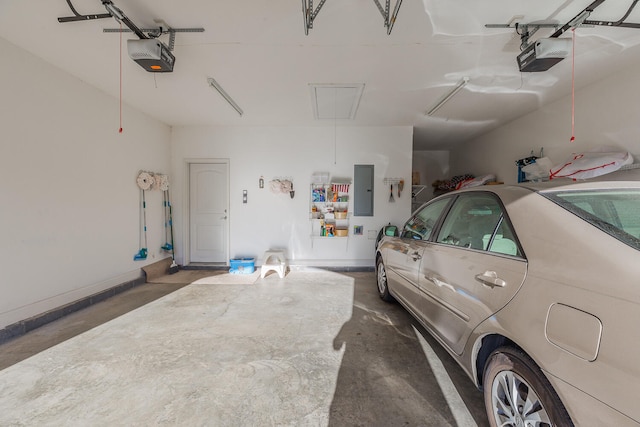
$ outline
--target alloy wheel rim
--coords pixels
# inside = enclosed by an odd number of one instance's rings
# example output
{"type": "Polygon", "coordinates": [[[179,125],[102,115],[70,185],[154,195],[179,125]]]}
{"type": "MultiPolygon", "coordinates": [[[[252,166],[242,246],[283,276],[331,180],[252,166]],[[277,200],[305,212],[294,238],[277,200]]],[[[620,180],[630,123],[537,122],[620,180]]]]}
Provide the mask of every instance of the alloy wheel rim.
{"type": "Polygon", "coordinates": [[[386,273],[383,264],[379,264],[378,266],[377,279],[378,289],[381,294],[385,293],[386,287],[386,273]]]}
{"type": "Polygon", "coordinates": [[[552,425],[548,414],[539,397],[531,385],[520,376],[514,372],[510,371],[501,371],[493,381],[491,398],[492,402],[492,412],[497,425],[502,426],[527,427],[530,426],[543,427],[552,425]]]}

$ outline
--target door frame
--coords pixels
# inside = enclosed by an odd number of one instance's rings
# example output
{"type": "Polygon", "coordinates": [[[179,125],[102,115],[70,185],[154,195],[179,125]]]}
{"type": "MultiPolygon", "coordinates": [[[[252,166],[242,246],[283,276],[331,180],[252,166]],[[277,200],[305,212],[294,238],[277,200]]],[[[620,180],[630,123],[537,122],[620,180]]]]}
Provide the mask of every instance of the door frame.
{"type": "MultiPolygon", "coordinates": [[[[225,164],[227,171],[227,183],[226,206],[228,219],[227,224],[226,252],[228,256],[230,252],[230,243],[231,235],[230,228],[231,220],[230,199],[230,159],[226,158],[191,158],[184,159],[183,190],[183,210],[184,214],[183,229],[183,239],[182,246],[184,257],[184,265],[188,265],[192,264],[190,251],[191,227],[190,202],[190,169],[192,164],[225,164]]],[[[229,266],[228,258],[223,265],[229,266]]],[[[214,265],[222,265],[222,263],[217,263],[214,265]]]]}

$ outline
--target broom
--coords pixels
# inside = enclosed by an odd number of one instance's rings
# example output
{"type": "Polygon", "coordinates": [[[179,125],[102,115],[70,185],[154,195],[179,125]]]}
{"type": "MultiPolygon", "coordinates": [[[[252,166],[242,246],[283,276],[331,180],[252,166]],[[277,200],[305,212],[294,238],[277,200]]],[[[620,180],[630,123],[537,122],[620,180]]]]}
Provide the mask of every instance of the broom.
{"type": "Polygon", "coordinates": [[[175,260],[174,239],[173,232],[172,213],[172,209],[169,196],[169,192],[167,189],[166,194],[166,198],[169,209],[169,222],[171,241],[172,263],[169,268],[169,274],[174,274],[179,271],[179,267],[176,263],[175,260]]]}

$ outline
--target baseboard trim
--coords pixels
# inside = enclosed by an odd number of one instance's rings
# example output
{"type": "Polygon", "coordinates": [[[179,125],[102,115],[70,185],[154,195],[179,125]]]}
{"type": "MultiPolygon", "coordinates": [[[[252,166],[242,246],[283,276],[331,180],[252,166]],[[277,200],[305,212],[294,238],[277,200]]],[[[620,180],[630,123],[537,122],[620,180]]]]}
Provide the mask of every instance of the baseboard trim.
{"type": "Polygon", "coordinates": [[[193,263],[184,266],[180,266],[180,270],[229,270],[229,266],[225,264],[213,263],[193,263]]]}
{"type": "MultiPolygon", "coordinates": [[[[325,270],[335,272],[371,272],[375,271],[375,267],[369,266],[314,266],[293,264],[289,264],[289,268],[292,270],[325,270]]],[[[213,264],[204,264],[191,264],[179,267],[182,270],[229,270],[230,266],[224,266],[213,264]]],[[[256,265],[256,269],[260,267],[260,265],[256,265]]]]}
{"type": "Polygon", "coordinates": [[[146,283],[145,276],[123,283],[56,308],[24,320],[13,323],[0,330],[0,344],[23,335],[46,324],[59,319],[67,315],[107,299],[136,286],[146,283]]]}
{"type": "MultiPolygon", "coordinates": [[[[317,266],[313,265],[297,264],[288,264],[289,271],[311,272],[316,271],[327,271],[339,273],[347,273],[370,272],[375,272],[375,267],[369,266],[323,266],[319,265],[317,266]]],[[[262,266],[256,266],[257,269],[262,266]]]]}
{"type": "Polygon", "coordinates": [[[376,267],[366,266],[309,266],[291,265],[288,267],[292,270],[298,270],[302,271],[307,270],[325,270],[333,272],[374,272],[376,267]]]}

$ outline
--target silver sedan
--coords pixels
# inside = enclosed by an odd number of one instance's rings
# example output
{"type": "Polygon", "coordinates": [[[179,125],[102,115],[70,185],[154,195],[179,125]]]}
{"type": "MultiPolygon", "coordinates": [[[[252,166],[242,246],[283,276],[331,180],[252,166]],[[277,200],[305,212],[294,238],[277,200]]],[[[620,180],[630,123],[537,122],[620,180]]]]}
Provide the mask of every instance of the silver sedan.
{"type": "Polygon", "coordinates": [[[636,171],[624,171],[589,182],[553,181],[548,183],[482,186],[443,195],[432,200],[417,210],[402,228],[386,227],[376,247],[377,283],[380,296],[385,301],[397,300],[442,344],[483,392],[488,418],[492,426],[617,426],[640,426],[640,182],[636,181],[636,171]]]}

